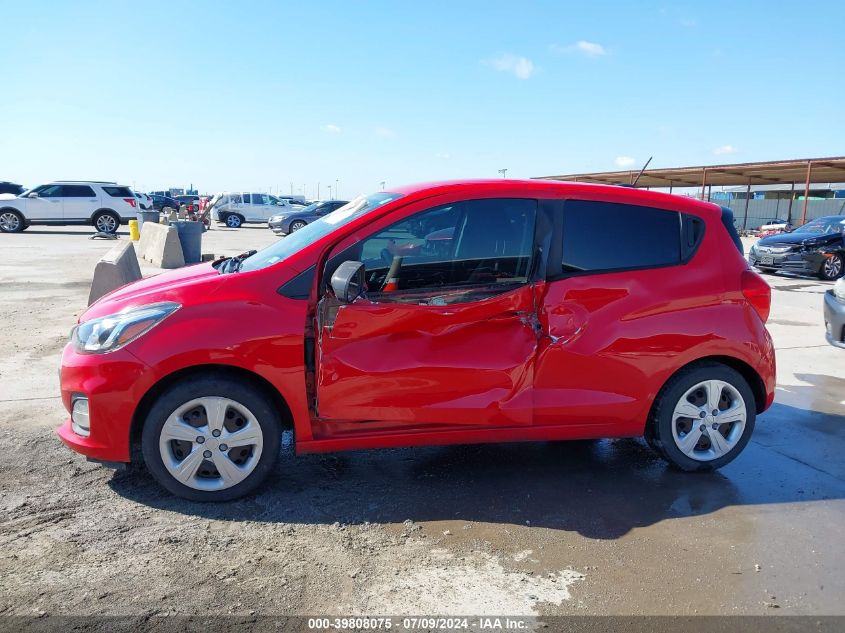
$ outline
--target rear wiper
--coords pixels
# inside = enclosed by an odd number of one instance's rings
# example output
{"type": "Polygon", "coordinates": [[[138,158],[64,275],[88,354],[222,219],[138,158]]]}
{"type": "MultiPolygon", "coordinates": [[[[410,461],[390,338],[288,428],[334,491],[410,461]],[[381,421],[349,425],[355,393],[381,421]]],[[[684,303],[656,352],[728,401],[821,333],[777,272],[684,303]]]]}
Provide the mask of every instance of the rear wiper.
{"type": "Polygon", "coordinates": [[[224,274],[237,272],[245,259],[255,254],[258,250],[250,250],[233,257],[223,258],[216,261],[212,264],[218,269],[219,273],[224,274]]]}

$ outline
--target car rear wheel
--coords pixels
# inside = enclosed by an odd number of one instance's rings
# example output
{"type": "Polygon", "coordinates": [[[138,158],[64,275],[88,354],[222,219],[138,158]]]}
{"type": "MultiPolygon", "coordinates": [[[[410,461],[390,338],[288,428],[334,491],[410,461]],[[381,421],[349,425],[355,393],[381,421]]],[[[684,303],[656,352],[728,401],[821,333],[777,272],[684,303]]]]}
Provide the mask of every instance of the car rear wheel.
{"type": "Polygon", "coordinates": [[[660,392],[653,408],[647,429],[649,444],[672,465],[684,471],[706,471],[718,469],[733,460],[746,446],[753,431],[756,417],[755,399],[747,382],[735,369],[719,364],[709,363],[691,367],[673,376],[660,392]]]}
{"type": "Polygon", "coordinates": [[[16,211],[10,210],[5,210],[0,213],[0,231],[7,233],[21,232],[25,227],[25,223],[21,214],[16,211]]]}
{"type": "Polygon", "coordinates": [[[171,493],[193,501],[226,501],[246,495],[255,490],[270,474],[278,456],[280,444],[280,421],[270,401],[260,390],[248,384],[221,377],[203,377],[185,380],[165,391],[153,405],[143,427],[142,438],[142,451],[145,463],[156,480],[171,493]]]}
{"type": "Polygon", "coordinates": [[[294,232],[306,226],[306,222],[305,222],[301,220],[297,220],[293,222],[292,222],[290,226],[290,232],[294,232]]]}
{"type": "Polygon", "coordinates": [[[120,225],[120,221],[118,216],[111,212],[98,212],[94,217],[92,222],[97,231],[103,233],[115,233],[120,225]]]}
{"type": "Polygon", "coordinates": [[[819,271],[819,277],[824,280],[832,281],[837,279],[843,275],[843,268],[845,268],[842,255],[838,254],[834,254],[826,258],[819,271]]]}
{"type": "Polygon", "coordinates": [[[230,228],[238,228],[243,224],[243,220],[240,215],[232,214],[226,216],[225,221],[226,226],[230,228]]]}

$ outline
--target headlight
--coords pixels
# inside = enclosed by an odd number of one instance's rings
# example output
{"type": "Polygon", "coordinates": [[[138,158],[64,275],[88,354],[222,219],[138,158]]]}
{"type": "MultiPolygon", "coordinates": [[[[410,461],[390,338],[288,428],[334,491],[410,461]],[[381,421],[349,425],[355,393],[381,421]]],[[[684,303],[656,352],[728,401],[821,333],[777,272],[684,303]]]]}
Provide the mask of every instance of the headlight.
{"type": "Polygon", "coordinates": [[[845,301],[845,278],[841,278],[834,283],[833,291],[835,296],[841,301],[845,301]]]}
{"type": "Polygon", "coordinates": [[[113,351],[119,349],[144,334],[180,307],[177,303],[165,302],[132,308],[116,314],[89,320],[76,326],[71,333],[71,340],[76,350],[85,353],[100,353],[113,351]]]}

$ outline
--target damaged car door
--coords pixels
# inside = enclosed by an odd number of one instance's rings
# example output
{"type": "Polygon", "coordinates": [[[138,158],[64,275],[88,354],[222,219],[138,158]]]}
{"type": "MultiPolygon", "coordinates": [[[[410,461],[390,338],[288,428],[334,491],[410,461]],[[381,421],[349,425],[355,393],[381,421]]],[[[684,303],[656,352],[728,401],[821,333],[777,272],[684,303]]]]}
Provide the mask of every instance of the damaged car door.
{"type": "Polygon", "coordinates": [[[369,428],[407,430],[412,424],[420,430],[440,426],[511,426],[532,424],[533,365],[537,347],[534,287],[532,280],[537,200],[495,198],[444,203],[392,222],[350,245],[340,244],[329,256],[324,275],[323,294],[317,308],[316,409],[321,421],[374,422],[369,428]],[[340,279],[341,294],[337,296],[328,282],[335,271],[361,274],[361,265],[340,266],[348,261],[363,264],[364,289],[358,294],[356,281],[340,279]]]}

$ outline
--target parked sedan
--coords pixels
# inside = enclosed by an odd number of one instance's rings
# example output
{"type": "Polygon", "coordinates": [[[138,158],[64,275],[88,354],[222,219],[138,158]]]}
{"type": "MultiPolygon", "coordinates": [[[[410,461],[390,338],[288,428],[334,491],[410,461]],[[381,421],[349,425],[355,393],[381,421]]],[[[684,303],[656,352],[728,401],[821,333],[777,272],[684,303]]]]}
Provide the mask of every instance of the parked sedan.
{"type": "Polygon", "coordinates": [[[298,230],[317,219],[347,204],[347,201],[339,200],[327,200],[329,201],[316,202],[301,209],[275,215],[270,218],[268,222],[268,226],[275,233],[281,235],[285,235],[298,230]]]}
{"type": "Polygon", "coordinates": [[[162,211],[164,207],[168,207],[174,210],[178,210],[180,206],[179,201],[169,196],[157,194],[152,194],[153,208],[158,211],[162,211]]]}
{"type": "Polygon", "coordinates": [[[845,215],[817,218],[792,232],[774,235],[760,239],[750,250],[749,263],[764,272],[773,272],[778,270],[816,275],[825,280],[834,280],[842,276],[845,266],[845,215]]]}
{"type": "Polygon", "coordinates": [[[826,338],[831,344],[838,347],[845,348],[845,278],[841,278],[834,285],[833,289],[829,289],[825,294],[824,299],[824,317],[826,332],[826,338]]]}

